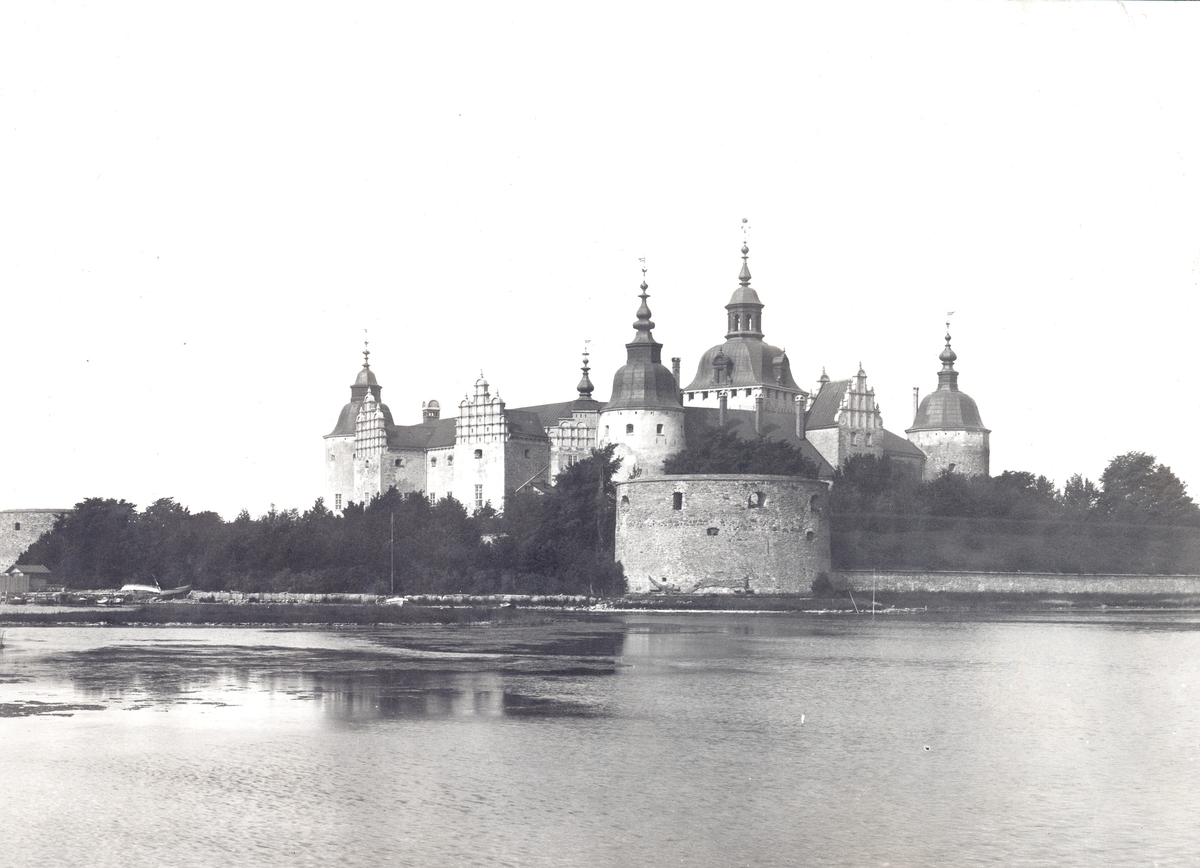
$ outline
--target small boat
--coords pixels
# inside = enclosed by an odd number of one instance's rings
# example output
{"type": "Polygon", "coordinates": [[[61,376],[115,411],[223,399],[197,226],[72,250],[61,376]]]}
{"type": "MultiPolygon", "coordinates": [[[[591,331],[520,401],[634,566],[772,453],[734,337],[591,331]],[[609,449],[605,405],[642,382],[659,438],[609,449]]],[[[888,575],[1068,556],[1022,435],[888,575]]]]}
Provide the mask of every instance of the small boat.
{"type": "Polygon", "coordinates": [[[401,607],[405,604],[406,601],[404,597],[400,596],[393,596],[385,599],[382,604],[387,605],[401,607]]]}

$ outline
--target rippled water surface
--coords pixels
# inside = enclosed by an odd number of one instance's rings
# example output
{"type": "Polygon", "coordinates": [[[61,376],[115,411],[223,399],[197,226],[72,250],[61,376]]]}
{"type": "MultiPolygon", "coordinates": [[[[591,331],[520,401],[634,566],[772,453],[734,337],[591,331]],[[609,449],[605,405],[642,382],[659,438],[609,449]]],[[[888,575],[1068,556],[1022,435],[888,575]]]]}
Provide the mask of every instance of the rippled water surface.
{"type": "Polygon", "coordinates": [[[0,659],[0,864],[17,866],[449,865],[592,866],[659,865],[1196,865],[1200,851],[1200,620],[1179,613],[945,622],[829,616],[633,614],[516,626],[332,629],[9,627],[0,659]]]}

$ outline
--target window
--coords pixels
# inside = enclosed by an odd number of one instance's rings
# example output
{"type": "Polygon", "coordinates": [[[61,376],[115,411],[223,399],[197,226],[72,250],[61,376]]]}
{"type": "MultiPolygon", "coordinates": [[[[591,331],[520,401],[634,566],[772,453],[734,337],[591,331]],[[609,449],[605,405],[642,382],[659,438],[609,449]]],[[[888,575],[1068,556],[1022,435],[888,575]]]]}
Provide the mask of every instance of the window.
{"type": "Polygon", "coordinates": [[[483,495],[483,484],[476,484],[474,488],[475,494],[474,498],[475,502],[475,509],[477,510],[482,509],[484,504],[483,495]]]}
{"type": "Polygon", "coordinates": [[[341,511],[342,507],[342,496],[339,492],[339,494],[335,494],[334,501],[335,506],[335,510],[341,511]]]}
{"type": "Polygon", "coordinates": [[[436,504],[436,493],[431,491],[429,494],[429,502],[432,504],[436,504]]]}
{"type": "Polygon", "coordinates": [[[851,446],[858,446],[858,436],[857,432],[851,431],[850,436],[851,446]]]}
{"type": "Polygon", "coordinates": [[[950,463],[948,468],[951,473],[955,470],[956,464],[954,463],[950,463]]]}
{"type": "Polygon", "coordinates": [[[397,467],[403,467],[403,459],[397,458],[394,462],[394,466],[397,467]]]}
{"type": "Polygon", "coordinates": [[[708,392],[703,390],[701,394],[702,400],[707,400],[708,398],[708,392]]]}
{"type": "Polygon", "coordinates": [[[811,542],[814,540],[815,534],[811,529],[806,532],[806,537],[807,541],[811,542]]]}
{"type": "Polygon", "coordinates": [[[719,529],[716,527],[708,527],[706,530],[706,534],[709,536],[717,536],[719,533],[719,529]]]}
{"type": "Polygon", "coordinates": [[[622,509],[627,509],[630,505],[630,501],[628,496],[622,496],[621,500],[620,505],[622,509]]]}
{"type": "Polygon", "coordinates": [[[632,435],[634,432],[634,428],[633,424],[626,424],[626,435],[632,435]]]}
{"type": "Polygon", "coordinates": [[[526,459],[530,458],[530,450],[525,448],[524,452],[524,456],[526,459]]]}
{"type": "Polygon", "coordinates": [[[445,497],[448,499],[453,499],[453,495],[452,491],[447,491],[445,497]]]}
{"type": "Polygon", "coordinates": [[[766,503],[766,495],[761,491],[757,491],[749,496],[747,503],[747,508],[754,509],[763,507],[766,503]]]}
{"type": "Polygon", "coordinates": [[[336,456],[331,454],[328,459],[332,462],[336,461],[336,456]]]}
{"type": "Polygon", "coordinates": [[[752,393],[751,389],[747,388],[746,390],[745,388],[745,397],[750,397],[752,393]]]}
{"type": "Polygon", "coordinates": [[[454,457],[455,456],[451,455],[447,457],[447,465],[453,465],[454,463],[454,457]]]}
{"type": "Polygon", "coordinates": [[[15,522],[14,525],[14,530],[20,531],[19,530],[21,529],[21,525],[20,522],[15,522]]]}
{"type": "Polygon", "coordinates": [[[432,467],[436,467],[437,465],[437,458],[433,456],[430,460],[430,466],[432,467]]]}
{"type": "Polygon", "coordinates": [[[656,432],[658,435],[662,435],[664,427],[663,424],[657,424],[656,428],[656,432]]]}
{"type": "Polygon", "coordinates": [[[483,455],[482,449],[474,449],[474,458],[478,460],[478,459],[482,459],[483,455]]]}
{"type": "Polygon", "coordinates": [[[683,492],[673,492],[673,510],[681,510],[683,505],[683,492]]]}
{"type": "Polygon", "coordinates": [[[810,510],[817,511],[819,507],[819,495],[813,495],[810,500],[810,510]]]}
{"type": "Polygon", "coordinates": [[[872,432],[865,432],[865,445],[869,447],[872,446],[872,432]]]}

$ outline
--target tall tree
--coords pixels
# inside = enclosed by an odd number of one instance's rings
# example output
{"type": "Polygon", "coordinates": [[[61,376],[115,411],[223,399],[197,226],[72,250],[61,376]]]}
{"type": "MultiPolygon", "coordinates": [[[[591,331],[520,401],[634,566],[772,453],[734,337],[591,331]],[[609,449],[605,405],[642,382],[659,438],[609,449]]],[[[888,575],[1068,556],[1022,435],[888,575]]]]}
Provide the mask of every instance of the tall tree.
{"type": "Polygon", "coordinates": [[[1186,486],[1167,466],[1157,462],[1155,456],[1136,451],[1123,454],[1112,459],[1101,476],[1102,491],[1097,504],[1099,511],[1119,521],[1194,525],[1200,523],[1200,510],[1186,491],[1186,486]]]}

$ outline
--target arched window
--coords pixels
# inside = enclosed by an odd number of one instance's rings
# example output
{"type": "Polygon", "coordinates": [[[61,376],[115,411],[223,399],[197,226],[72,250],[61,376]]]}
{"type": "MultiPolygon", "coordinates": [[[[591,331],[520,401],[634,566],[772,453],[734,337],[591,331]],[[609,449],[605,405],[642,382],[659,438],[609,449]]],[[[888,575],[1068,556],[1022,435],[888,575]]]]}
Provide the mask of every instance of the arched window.
{"type": "Polygon", "coordinates": [[[626,434],[631,436],[634,432],[634,428],[633,424],[626,424],[626,434]]]}
{"type": "Polygon", "coordinates": [[[430,460],[430,466],[432,467],[436,467],[437,465],[437,458],[433,456],[430,460]]]}
{"type": "Polygon", "coordinates": [[[620,503],[621,509],[627,509],[630,505],[630,501],[628,496],[622,496],[620,503]]]}
{"type": "Polygon", "coordinates": [[[766,502],[766,495],[761,490],[749,495],[746,506],[751,509],[760,508],[764,506],[766,502]]]}

